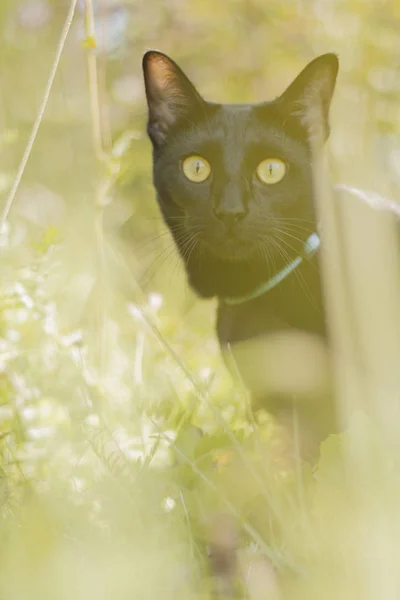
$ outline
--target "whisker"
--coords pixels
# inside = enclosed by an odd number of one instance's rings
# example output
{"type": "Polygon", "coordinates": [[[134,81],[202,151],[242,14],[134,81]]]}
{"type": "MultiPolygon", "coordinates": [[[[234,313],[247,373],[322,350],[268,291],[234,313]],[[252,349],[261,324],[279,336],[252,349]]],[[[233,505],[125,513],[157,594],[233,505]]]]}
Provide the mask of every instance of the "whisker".
{"type": "MultiPolygon", "coordinates": [[[[155,221],[153,220],[160,221],[164,221],[165,223],[165,217],[161,215],[157,216],[149,217],[145,217],[144,216],[143,221],[155,221]]],[[[178,215],[174,216],[168,216],[168,220],[184,220],[186,216],[187,215],[178,215]]]]}
{"type": "Polygon", "coordinates": [[[154,277],[160,267],[164,264],[166,259],[170,257],[176,250],[175,244],[172,242],[165,248],[164,248],[145,270],[141,277],[143,286],[147,286],[154,277]],[[162,262],[155,270],[152,274],[149,279],[145,279],[147,274],[154,265],[165,255],[168,250],[171,250],[167,256],[166,256],[162,262]]]}
{"type": "Polygon", "coordinates": [[[182,267],[182,262],[181,258],[178,253],[177,253],[175,257],[171,278],[179,276],[180,270],[182,267]]]}
{"type": "MultiPolygon", "coordinates": [[[[292,250],[297,253],[300,251],[296,248],[285,239],[282,238],[278,236],[275,237],[279,237],[279,240],[292,250]]],[[[300,242],[301,242],[302,246],[304,246],[304,242],[300,239],[288,234],[284,231],[283,230],[275,229],[274,232],[276,233],[280,233],[288,236],[300,242]]],[[[310,263],[310,264],[314,270],[318,269],[316,265],[312,263],[310,263]]]]}
{"type": "MultiPolygon", "coordinates": [[[[277,232],[283,235],[285,235],[289,237],[298,242],[299,242],[303,245],[304,245],[304,241],[298,237],[287,231],[283,229],[274,228],[274,232],[277,232]]],[[[291,248],[295,250],[295,248],[293,247],[291,248]]]]}
{"type": "Polygon", "coordinates": [[[155,242],[164,237],[172,235],[174,233],[178,236],[178,240],[180,237],[178,234],[182,232],[186,232],[186,227],[182,224],[175,224],[170,228],[166,228],[160,231],[154,236],[154,232],[146,235],[142,238],[147,240],[137,246],[134,246],[134,251],[138,252],[152,243],[155,242]],[[149,240],[145,238],[152,236],[149,240]]]}
{"type": "Polygon", "coordinates": [[[279,216],[274,217],[276,221],[285,222],[300,222],[315,223],[315,219],[309,219],[297,217],[284,217],[277,215],[279,216]]]}
{"type": "Polygon", "coordinates": [[[163,238],[168,237],[171,235],[169,229],[168,231],[164,231],[154,236],[137,246],[133,247],[134,252],[139,252],[143,250],[143,249],[153,243],[157,242],[163,238]]]}
{"type": "Polygon", "coordinates": [[[267,239],[263,240],[259,240],[260,248],[261,246],[262,256],[265,260],[267,265],[267,271],[268,269],[270,276],[271,274],[276,272],[276,265],[275,258],[268,243],[270,239],[267,239]]]}
{"type": "MultiPolygon", "coordinates": [[[[293,273],[296,277],[306,297],[310,302],[315,309],[319,312],[319,308],[315,300],[307,283],[305,278],[300,269],[295,269],[293,273]]],[[[292,249],[294,248],[285,240],[279,237],[278,236],[275,240],[277,250],[284,254],[282,256],[286,256],[289,262],[292,260],[289,254],[283,247],[279,245],[279,241],[287,245],[292,249]]]]}
{"type": "Polygon", "coordinates": [[[198,237],[200,236],[200,232],[196,234],[195,234],[192,239],[192,246],[190,250],[187,259],[188,264],[195,248],[198,244],[198,237]]]}
{"type": "Polygon", "coordinates": [[[311,227],[311,223],[310,222],[310,226],[306,226],[299,224],[292,224],[294,223],[276,221],[276,225],[277,225],[285,230],[290,231],[294,233],[300,233],[305,232],[309,234],[315,231],[315,227],[311,227]]]}

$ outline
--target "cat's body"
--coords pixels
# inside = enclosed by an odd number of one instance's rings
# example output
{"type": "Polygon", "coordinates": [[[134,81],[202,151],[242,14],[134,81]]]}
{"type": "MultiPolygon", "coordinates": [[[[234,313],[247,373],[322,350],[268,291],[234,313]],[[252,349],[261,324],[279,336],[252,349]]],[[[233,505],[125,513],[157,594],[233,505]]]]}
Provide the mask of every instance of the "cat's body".
{"type": "Polygon", "coordinates": [[[267,293],[238,305],[229,305],[222,300],[218,307],[217,330],[219,340],[222,346],[243,341],[260,336],[272,334],[286,329],[291,330],[295,329],[319,335],[325,338],[326,330],[319,272],[318,258],[316,256],[312,261],[303,263],[298,269],[298,273],[293,273],[285,278],[282,282],[267,293]]]}
{"type": "MultiPolygon", "coordinates": [[[[219,301],[217,324],[218,339],[223,347],[285,332],[301,332],[325,340],[326,333],[318,254],[300,264],[276,286],[254,298],[249,298],[253,293],[303,253],[308,236],[317,231],[313,194],[312,159],[310,136],[315,135],[325,140],[329,133],[328,116],[338,65],[335,55],[325,55],[312,61],[282,95],[274,101],[253,105],[220,105],[204,101],[176,64],[160,52],[147,52],[143,62],[149,111],[148,132],[153,144],[154,181],[161,210],[184,262],[190,284],[201,297],[217,297],[219,301]]],[[[262,396],[267,409],[277,405],[265,394],[256,392],[259,401],[262,396]]]]}

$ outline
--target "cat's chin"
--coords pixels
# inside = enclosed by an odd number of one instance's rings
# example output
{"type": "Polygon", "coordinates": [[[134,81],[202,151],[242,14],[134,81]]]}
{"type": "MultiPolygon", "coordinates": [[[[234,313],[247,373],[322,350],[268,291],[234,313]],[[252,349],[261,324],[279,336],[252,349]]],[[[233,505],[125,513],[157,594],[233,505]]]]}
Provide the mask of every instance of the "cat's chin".
{"type": "Polygon", "coordinates": [[[217,244],[210,244],[203,241],[204,248],[208,254],[216,259],[229,262],[241,262],[250,259],[256,253],[256,249],[254,245],[250,243],[239,242],[236,240],[228,240],[217,244]]]}

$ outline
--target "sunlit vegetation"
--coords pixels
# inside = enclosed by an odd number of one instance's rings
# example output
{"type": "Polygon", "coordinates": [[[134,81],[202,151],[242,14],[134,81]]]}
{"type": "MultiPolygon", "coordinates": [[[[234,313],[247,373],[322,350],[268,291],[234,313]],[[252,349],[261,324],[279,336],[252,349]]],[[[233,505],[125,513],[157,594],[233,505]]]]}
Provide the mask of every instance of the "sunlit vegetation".
{"type": "Polygon", "coordinates": [[[331,197],[331,183],[344,184],[381,195],[396,213],[400,180],[400,137],[399,0],[280,0],[95,0],[2,0],[0,4],[0,299],[0,596],[3,600],[210,598],[214,595],[255,599],[395,599],[400,595],[400,499],[399,430],[400,361],[399,266],[395,232],[396,218],[375,201],[375,209],[347,191],[331,197]],[[288,460],[285,436],[266,416],[255,424],[244,385],[229,374],[220,356],[214,332],[215,301],[199,301],[188,287],[182,267],[157,208],[151,180],[151,149],[145,133],[146,111],[140,60],[148,47],[163,50],[179,62],[207,99],[231,102],[260,101],[276,97],[310,59],[323,52],[336,52],[340,59],[340,74],[332,110],[332,132],[327,151],[329,176],[320,180],[319,210],[326,220],[330,249],[324,258],[326,290],[334,351],[336,390],[346,432],[325,440],[316,466],[288,460]]]}

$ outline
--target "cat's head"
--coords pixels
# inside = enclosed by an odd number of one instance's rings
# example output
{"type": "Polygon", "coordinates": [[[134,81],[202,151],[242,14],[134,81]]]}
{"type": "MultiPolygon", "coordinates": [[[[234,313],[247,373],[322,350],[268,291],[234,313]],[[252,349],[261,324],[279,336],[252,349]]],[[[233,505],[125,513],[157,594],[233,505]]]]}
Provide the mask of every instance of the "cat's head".
{"type": "Polygon", "coordinates": [[[314,227],[312,189],[310,138],[325,140],[329,134],[328,114],[338,69],[337,56],[327,53],[309,63],[282,95],[270,102],[241,105],[217,104],[204,100],[176,63],[160,52],[148,51],[142,60],[149,112],[148,133],[153,145],[154,181],[161,209],[187,267],[190,280],[199,293],[205,296],[242,293],[270,275],[276,266],[288,260],[297,253],[314,227]]]}

